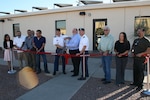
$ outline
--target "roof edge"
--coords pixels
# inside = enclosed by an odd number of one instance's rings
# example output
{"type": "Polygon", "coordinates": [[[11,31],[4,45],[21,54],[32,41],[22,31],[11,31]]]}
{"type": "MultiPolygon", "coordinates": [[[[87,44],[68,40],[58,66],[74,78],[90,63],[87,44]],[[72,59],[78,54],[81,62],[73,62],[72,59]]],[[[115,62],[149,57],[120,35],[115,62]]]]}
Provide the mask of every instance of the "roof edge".
{"type": "Polygon", "coordinates": [[[149,5],[150,7],[150,1],[131,1],[127,2],[117,2],[113,3],[97,4],[90,5],[78,6],[68,7],[55,9],[51,9],[38,11],[32,12],[28,12],[17,14],[13,14],[0,16],[0,19],[15,18],[20,17],[33,16],[46,14],[59,13],[65,12],[78,11],[88,10],[101,9],[117,8],[131,7],[142,6],[147,6],[149,5]]]}

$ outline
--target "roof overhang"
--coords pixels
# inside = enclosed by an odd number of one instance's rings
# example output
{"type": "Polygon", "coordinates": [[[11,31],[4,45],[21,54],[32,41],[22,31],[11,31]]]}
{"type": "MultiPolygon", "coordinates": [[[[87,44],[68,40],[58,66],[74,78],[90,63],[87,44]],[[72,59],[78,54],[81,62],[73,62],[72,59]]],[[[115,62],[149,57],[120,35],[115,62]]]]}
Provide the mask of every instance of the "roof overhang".
{"type": "Polygon", "coordinates": [[[96,4],[103,3],[103,1],[99,1],[87,0],[82,0],[79,2],[81,2],[86,5],[92,4],[96,4]]]}
{"type": "Polygon", "coordinates": [[[23,10],[15,9],[14,12],[18,11],[16,12],[23,12],[21,13],[27,12],[27,10],[23,10]]]}
{"type": "Polygon", "coordinates": [[[150,6],[150,1],[148,0],[146,1],[139,1],[123,2],[110,3],[106,4],[98,4],[92,5],[80,6],[66,7],[59,9],[54,9],[42,10],[34,12],[21,13],[17,14],[13,14],[0,16],[0,20],[2,19],[13,18],[22,17],[35,16],[39,15],[52,14],[57,13],[68,12],[81,11],[90,10],[105,9],[120,8],[134,7],[149,6],[150,6]]]}
{"type": "Polygon", "coordinates": [[[139,1],[137,0],[113,0],[113,2],[121,2],[132,1],[139,1]]]}
{"type": "Polygon", "coordinates": [[[8,12],[0,12],[2,14],[11,14],[8,12]]]}
{"type": "Polygon", "coordinates": [[[49,8],[45,7],[32,7],[32,9],[43,10],[47,10],[49,8]]]}
{"type": "Polygon", "coordinates": [[[55,3],[54,6],[63,7],[69,7],[74,5],[71,4],[61,4],[55,3]]]}

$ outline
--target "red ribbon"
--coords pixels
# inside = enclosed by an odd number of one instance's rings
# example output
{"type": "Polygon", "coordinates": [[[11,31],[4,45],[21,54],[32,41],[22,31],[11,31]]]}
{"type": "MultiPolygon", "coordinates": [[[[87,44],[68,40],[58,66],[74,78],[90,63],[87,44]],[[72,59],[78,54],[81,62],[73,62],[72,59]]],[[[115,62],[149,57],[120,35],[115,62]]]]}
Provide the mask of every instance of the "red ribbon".
{"type": "MultiPolygon", "coordinates": [[[[65,64],[68,64],[69,58],[75,57],[79,57],[81,56],[72,55],[65,53],[67,54],[55,54],[51,52],[39,52],[28,50],[16,49],[24,52],[29,52],[35,54],[48,54],[53,55],[64,56],[65,58],[65,64]]],[[[94,54],[89,54],[90,57],[95,57],[104,56],[102,54],[98,53],[94,54]]],[[[143,57],[150,57],[146,54],[144,55],[141,56],[143,57]]],[[[114,56],[112,54],[108,54],[110,55],[106,55],[109,56],[114,56]]],[[[147,63],[147,59],[146,58],[144,63],[147,63]]],[[[125,56],[128,56],[128,54],[125,54],[125,56]]]]}
{"type": "Polygon", "coordinates": [[[65,60],[65,64],[69,64],[68,63],[69,58],[71,58],[71,55],[66,53],[65,55],[64,53],[65,60]]]}

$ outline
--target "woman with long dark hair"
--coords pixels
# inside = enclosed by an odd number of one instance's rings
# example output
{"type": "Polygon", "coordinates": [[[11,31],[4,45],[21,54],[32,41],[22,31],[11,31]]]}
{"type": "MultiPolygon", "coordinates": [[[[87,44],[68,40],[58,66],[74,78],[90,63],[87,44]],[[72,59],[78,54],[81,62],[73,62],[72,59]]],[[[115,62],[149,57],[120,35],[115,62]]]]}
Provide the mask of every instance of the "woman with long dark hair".
{"type": "Polygon", "coordinates": [[[14,41],[10,40],[10,37],[7,33],[6,35],[5,33],[4,38],[3,46],[5,50],[4,51],[4,61],[7,61],[8,63],[8,73],[10,73],[11,67],[11,59],[12,53],[11,49],[13,48],[13,42],[14,41]]]}
{"type": "Polygon", "coordinates": [[[121,85],[119,84],[124,84],[125,69],[128,59],[128,53],[130,49],[130,44],[128,40],[127,39],[126,33],[125,32],[121,32],[119,35],[119,39],[120,40],[116,41],[115,45],[114,50],[116,54],[116,85],[119,86],[121,85]]]}

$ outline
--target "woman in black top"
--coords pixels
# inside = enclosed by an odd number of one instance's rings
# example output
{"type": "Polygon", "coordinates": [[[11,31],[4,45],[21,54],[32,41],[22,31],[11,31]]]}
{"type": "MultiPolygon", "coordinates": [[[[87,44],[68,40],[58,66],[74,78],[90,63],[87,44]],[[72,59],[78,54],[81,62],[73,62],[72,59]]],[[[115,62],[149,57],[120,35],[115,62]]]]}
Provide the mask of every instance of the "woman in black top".
{"type": "Polygon", "coordinates": [[[13,48],[13,42],[14,41],[10,40],[10,37],[7,33],[6,35],[5,33],[4,38],[3,46],[5,50],[4,51],[4,61],[7,61],[8,63],[8,73],[12,73],[10,72],[11,70],[11,61],[12,53],[11,49],[13,48]]]}
{"type": "Polygon", "coordinates": [[[128,57],[128,53],[130,49],[130,44],[128,40],[127,39],[126,33],[122,32],[119,34],[119,39],[120,40],[116,41],[115,45],[114,50],[116,54],[116,85],[119,86],[121,85],[119,84],[124,84],[124,80],[125,68],[127,63],[128,57]]]}

